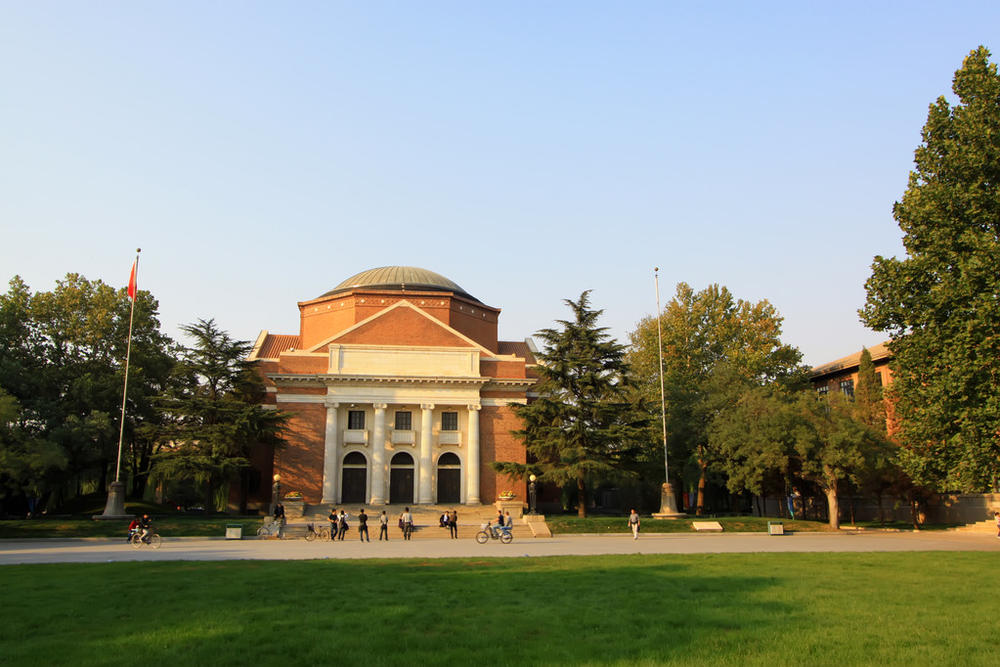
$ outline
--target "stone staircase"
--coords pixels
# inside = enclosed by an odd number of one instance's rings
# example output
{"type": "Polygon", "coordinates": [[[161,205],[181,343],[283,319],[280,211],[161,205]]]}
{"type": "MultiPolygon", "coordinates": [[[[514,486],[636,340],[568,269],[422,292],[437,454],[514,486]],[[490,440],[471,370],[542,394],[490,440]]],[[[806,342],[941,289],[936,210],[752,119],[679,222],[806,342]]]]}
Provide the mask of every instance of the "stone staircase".
{"type": "Polygon", "coordinates": [[[988,519],[983,521],[982,521],[951,529],[953,532],[970,533],[982,533],[997,535],[997,525],[995,519],[988,519]]]}
{"type": "MultiPolygon", "coordinates": [[[[455,509],[458,513],[458,529],[459,539],[472,538],[487,521],[494,521],[497,516],[497,509],[490,505],[471,506],[453,505],[409,505],[414,524],[414,530],[410,539],[449,539],[449,530],[439,526],[439,518],[443,512],[455,509]]],[[[344,509],[348,514],[349,530],[344,539],[358,540],[357,517],[362,505],[342,505],[318,504],[305,506],[302,516],[288,516],[283,535],[288,539],[303,538],[307,532],[307,525],[312,522],[317,528],[330,526],[327,517],[331,509],[344,509]]],[[[389,518],[389,540],[402,539],[402,532],[398,525],[398,520],[406,505],[385,505],[377,508],[364,506],[368,519],[369,536],[373,540],[378,540],[379,524],[378,517],[383,509],[389,518]]],[[[532,531],[516,516],[514,534],[526,537],[532,536],[532,531]]]]}

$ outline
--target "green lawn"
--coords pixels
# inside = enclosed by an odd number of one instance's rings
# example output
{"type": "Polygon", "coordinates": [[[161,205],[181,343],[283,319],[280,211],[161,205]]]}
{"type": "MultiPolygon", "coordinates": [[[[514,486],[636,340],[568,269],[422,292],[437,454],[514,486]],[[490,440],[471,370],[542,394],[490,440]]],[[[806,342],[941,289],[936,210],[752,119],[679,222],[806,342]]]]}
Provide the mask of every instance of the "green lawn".
{"type": "Polygon", "coordinates": [[[996,636],[996,598],[991,582],[996,560],[992,553],[624,555],[620,556],[454,560],[257,561],[0,566],[0,664],[147,665],[476,665],[480,664],[753,665],[994,665],[1000,656],[996,636]]]}

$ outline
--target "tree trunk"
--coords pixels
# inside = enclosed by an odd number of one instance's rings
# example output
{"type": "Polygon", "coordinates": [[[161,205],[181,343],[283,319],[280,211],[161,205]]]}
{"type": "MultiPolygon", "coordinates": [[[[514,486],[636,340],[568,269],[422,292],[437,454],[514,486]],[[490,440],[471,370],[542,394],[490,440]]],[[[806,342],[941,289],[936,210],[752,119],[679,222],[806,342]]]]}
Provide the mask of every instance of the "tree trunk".
{"type": "Polygon", "coordinates": [[[707,471],[707,466],[700,454],[698,460],[699,472],[698,489],[697,493],[696,508],[696,515],[700,516],[704,514],[705,504],[705,494],[707,483],[706,473],[707,471]]]}
{"type": "Polygon", "coordinates": [[[581,472],[577,477],[578,505],[578,517],[583,518],[587,517],[586,505],[585,480],[583,475],[581,472]]]}
{"type": "Polygon", "coordinates": [[[840,525],[839,518],[839,502],[836,482],[835,482],[825,489],[828,504],[829,516],[829,524],[833,529],[838,530],[840,525]]]}
{"type": "Polygon", "coordinates": [[[883,505],[883,495],[880,490],[876,495],[877,504],[880,524],[883,525],[885,524],[884,510],[883,505]]]}

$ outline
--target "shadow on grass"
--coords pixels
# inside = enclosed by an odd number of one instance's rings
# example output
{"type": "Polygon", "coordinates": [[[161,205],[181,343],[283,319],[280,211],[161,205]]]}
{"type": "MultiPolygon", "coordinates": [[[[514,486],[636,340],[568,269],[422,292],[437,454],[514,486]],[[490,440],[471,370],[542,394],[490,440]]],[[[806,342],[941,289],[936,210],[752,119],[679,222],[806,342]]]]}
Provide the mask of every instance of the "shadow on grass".
{"type": "Polygon", "coordinates": [[[754,618],[745,614],[745,602],[776,583],[771,578],[693,569],[676,558],[633,556],[609,558],[421,561],[162,563],[24,566],[29,576],[18,582],[16,598],[24,603],[19,614],[3,614],[5,629],[21,639],[14,646],[0,641],[3,651],[15,662],[32,662],[56,654],[75,664],[126,663],[129,647],[143,645],[147,663],[276,664],[472,664],[659,662],[688,655],[696,645],[711,641],[727,644],[748,632],[778,631],[784,617],[795,611],[782,602],[758,601],[754,618]],[[59,631],[44,637],[37,633],[50,625],[59,631]]]}

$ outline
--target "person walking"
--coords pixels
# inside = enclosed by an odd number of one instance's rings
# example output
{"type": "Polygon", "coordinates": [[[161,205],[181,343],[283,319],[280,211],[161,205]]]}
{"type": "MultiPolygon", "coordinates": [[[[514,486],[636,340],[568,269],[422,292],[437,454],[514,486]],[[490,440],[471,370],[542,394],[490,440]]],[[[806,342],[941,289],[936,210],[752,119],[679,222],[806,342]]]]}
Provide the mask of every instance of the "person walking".
{"type": "Polygon", "coordinates": [[[379,541],[382,541],[384,536],[385,541],[388,541],[388,532],[387,528],[388,524],[388,517],[385,510],[382,511],[379,517],[379,541]]]}
{"type": "Polygon", "coordinates": [[[334,541],[336,539],[339,528],[339,518],[335,508],[331,508],[330,512],[328,516],[328,520],[330,524],[330,541],[334,541]]]}
{"type": "Polygon", "coordinates": [[[633,539],[637,540],[638,538],[640,522],[640,518],[635,509],[632,509],[630,514],[628,518],[628,524],[633,534],[633,539]]]}
{"type": "Polygon", "coordinates": [[[997,527],[997,538],[1000,539],[1000,511],[995,511],[994,514],[995,519],[997,527]]]}
{"type": "Polygon", "coordinates": [[[343,541],[346,533],[348,529],[348,516],[342,508],[339,515],[338,530],[338,540],[343,541]]]}
{"type": "Polygon", "coordinates": [[[457,512],[453,508],[449,513],[449,519],[448,524],[450,536],[453,539],[458,539],[458,517],[457,512]]]}
{"type": "Polygon", "coordinates": [[[404,511],[401,515],[400,520],[402,524],[403,534],[403,539],[409,541],[411,537],[413,526],[413,519],[409,507],[405,507],[404,511]]]}
{"type": "Polygon", "coordinates": [[[367,525],[368,516],[362,507],[358,517],[359,526],[358,527],[360,541],[365,541],[370,542],[367,525]]]}

